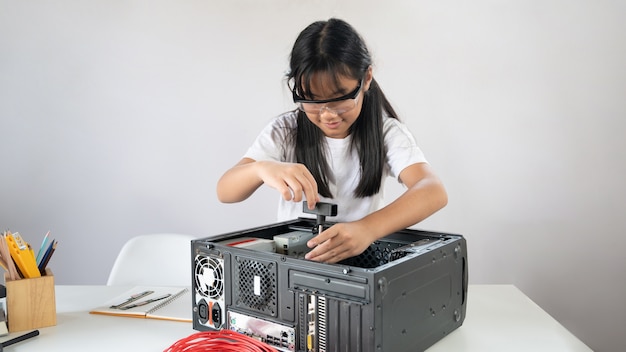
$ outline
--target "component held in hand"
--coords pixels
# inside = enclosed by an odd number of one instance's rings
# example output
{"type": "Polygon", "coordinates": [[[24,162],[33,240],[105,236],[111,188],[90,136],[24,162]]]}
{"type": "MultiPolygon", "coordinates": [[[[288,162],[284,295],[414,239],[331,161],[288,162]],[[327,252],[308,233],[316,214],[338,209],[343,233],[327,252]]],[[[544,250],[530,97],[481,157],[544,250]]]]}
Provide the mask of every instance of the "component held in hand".
{"type": "Polygon", "coordinates": [[[319,235],[323,230],[323,225],[325,221],[326,216],[336,216],[338,212],[337,208],[337,204],[327,203],[321,202],[317,202],[314,209],[308,209],[308,204],[305,200],[303,203],[303,212],[311,214],[316,214],[317,216],[316,223],[316,227],[319,235]]]}
{"type": "Polygon", "coordinates": [[[276,245],[276,252],[282,254],[293,257],[299,258],[303,258],[311,249],[307,247],[307,243],[310,239],[314,237],[314,233],[303,231],[293,231],[284,234],[280,234],[273,237],[274,241],[276,245]]]}

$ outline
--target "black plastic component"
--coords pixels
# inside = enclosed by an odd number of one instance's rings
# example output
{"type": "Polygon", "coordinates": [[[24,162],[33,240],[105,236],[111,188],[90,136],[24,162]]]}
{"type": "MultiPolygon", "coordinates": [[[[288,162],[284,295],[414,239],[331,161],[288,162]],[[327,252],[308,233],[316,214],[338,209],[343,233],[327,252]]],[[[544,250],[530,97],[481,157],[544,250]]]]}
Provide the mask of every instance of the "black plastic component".
{"type": "Polygon", "coordinates": [[[199,320],[204,324],[208,321],[209,314],[208,310],[208,306],[207,302],[203,299],[198,303],[197,307],[198,315],[199,320]]]}
{"type": "Polygon", "coordinates": [[[326,216],[336,216],[338,212],[338,208],[336,204],[320,202],[317,202],[314,209],[310,210],[308,207],[308,204],[305,200],[303,203],[303,212],[311,214],[317,214],[317,220],[316,225],[324,225],[326,216]]]}
{"type": "Polygon", "coordinates": [[[223,321],[222,320],[222,313],[221,308],[218,303],[214,303],[212,309],[211,315],[212,315],[213,326],[217,329],[221,327],[223,321]]]}

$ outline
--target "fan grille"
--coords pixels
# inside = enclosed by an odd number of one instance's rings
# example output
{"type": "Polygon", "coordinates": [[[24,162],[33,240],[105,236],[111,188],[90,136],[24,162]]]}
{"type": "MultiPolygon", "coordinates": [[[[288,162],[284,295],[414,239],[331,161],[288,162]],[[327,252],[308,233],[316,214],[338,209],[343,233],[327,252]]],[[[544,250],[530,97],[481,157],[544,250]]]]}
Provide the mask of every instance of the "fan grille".
{"type": "Polygon", "coordinates": [[[276,265],[271,262],[263,262],[256,260],[245,259],[237,257],[235,261],[236,263],[234,288],[238,298],[236,302],[237,306],[254,310],[275,316],[277,309],[277,295],[276,291],[277,287],[276,280],[276,265]]]}
{"type": "Polygon", "coordinates": [[[364,268],[374,268],[388,263],[393,260],[398,259],[393,256],[392,257],[393,251],[404,244],[382,241],[376,241],[368,247],[364,252],[357,256],[345,259],[339,264],[364,268]]]}
{"type": "Polygon", "coordinates": [[[223,260],[217,258],[202,256],[197,256],[195,260],[195,268],[194,272],[195,282],[197,290],[202,296],[214,299],[218,299],[222,297],[224,290],[224,279],[223,260]]]}

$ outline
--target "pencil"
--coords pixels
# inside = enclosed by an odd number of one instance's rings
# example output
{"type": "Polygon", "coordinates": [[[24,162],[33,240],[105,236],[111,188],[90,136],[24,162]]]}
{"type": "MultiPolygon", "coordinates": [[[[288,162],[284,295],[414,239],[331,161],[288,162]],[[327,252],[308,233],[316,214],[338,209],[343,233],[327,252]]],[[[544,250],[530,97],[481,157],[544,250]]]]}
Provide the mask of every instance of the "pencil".
{"type": "Polygon", "coordinates": [[[18,272],[14,262],[11,256],[5,236],[0,236],[0,253],[5,260],[8,270],[9,278],[12,280],[16,280],[20,278],[20,276],[18,272]]]}

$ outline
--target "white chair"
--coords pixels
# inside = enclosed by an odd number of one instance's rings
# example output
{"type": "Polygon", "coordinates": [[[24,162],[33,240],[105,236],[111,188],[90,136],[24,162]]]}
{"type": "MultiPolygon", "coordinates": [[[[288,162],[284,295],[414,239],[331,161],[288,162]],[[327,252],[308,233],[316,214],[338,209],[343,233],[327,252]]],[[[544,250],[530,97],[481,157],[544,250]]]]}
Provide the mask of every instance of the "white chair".
{"type": "Polygon", "coordinates": [[[191,241],[197,237],[191,235],[183,234],[157,233],[137,236],[127,241],[120,251],[115,261],[108,278],[107,285],[124,285],[129,286],[134,285],[157,286],[191,286],[192,269],[191,260],[191,241]]]}

